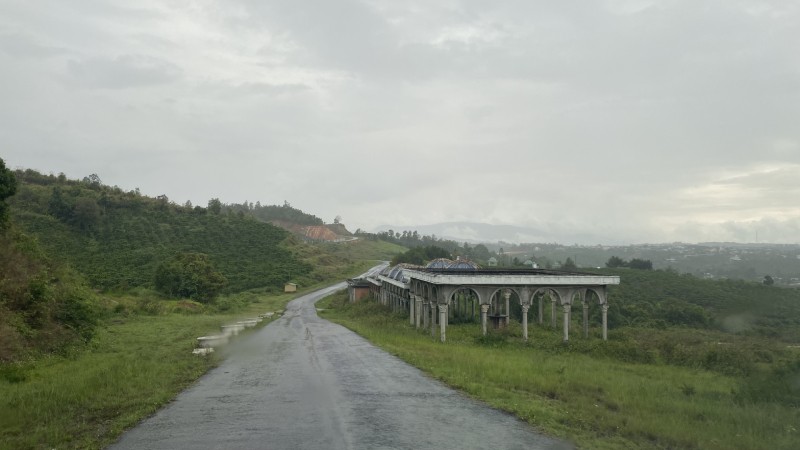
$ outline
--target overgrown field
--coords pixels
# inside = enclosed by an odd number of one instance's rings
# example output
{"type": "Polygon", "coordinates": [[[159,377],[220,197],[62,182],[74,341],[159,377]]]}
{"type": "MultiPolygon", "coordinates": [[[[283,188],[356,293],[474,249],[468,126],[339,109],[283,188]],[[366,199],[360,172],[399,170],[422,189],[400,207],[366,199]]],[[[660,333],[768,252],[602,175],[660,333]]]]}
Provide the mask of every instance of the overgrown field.
{"type": "Polygon", "coordinates": [[[689,449],[796,449],[800,443],[800,350],[761,338],[706,330],[626,328],[611,330],[608,343],[594,337],[587,339],[575,336],[568,345],[561,344],[561,334],[546,327],[531,326],[529,343],[522,341],[518,323],[512,322],[510,329],[482,337],[479,325],[468,323],[448,326],[447,344],[431,338],[430,331],[416,330],[408,324],[406,314],[393,314],[375,302],[349,304],[342,294],[323,301],[324,316],[355,331],[390,352],[443,381],[491,405],[517,415],[545,433],[565,438],[586,449],[658,448],[689,449]]]}

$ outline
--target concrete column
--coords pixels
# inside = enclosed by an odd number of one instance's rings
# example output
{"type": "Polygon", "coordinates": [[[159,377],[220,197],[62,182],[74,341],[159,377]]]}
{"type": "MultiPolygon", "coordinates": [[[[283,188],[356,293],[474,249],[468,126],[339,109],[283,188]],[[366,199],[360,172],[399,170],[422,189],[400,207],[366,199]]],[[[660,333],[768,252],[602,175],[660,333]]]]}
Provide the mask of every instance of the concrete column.
{"type": "Polygon", "coordinates": [[[589,334],[589,326],[588,322],[589,318],[589,306],[588,302],[584,301],[583,304],[583,333],[585,338],[588,338],[589,334]]]}
{"type": "Polygon", "coordinates": [[[506,327],[508,327],[510,323],[510,301],[511,291],[509,290],[505,290],[503,296],[504,294],[505,304],[505,311],[506,317],[505,321],[506,323],[506,327]]]}
{"type": "Polygon", "coordinates": [[[432,338],[433,337],[435,337],[436,327],[437,308],[437,304],[433,302],[431,302],[431,327],[430,329],[432,338]]]}
{"type": "Polygon", "coordinates": [[[416,296],[415,299],[415,328],[419,328],[421,324],[422,312],[422,308],[423,304],[422,299],[420,296],[416,296]]]}
{"type": "Polygon", "coordinates": [[[557,326],[556,319],[557,321],[556,312],[556,301],[553,297],[551,300],[551,327],[555,329],[557,326]]]}
{"type": "Polygon", "coordinates": [[[448,320],[448,304],[438,304],[439,312],[440,334],[440,339],[443,344],[446,340],[446,327],[448,320]]]}
{"type": "Polygon", "coordinates": [[[526,304],[521,305],[522,311],[522,320],[523,338],[526,342],[528,339],[528,311],[530,306],[526,304]]]}
{"type": "Polygon", "coordinates": [[[538,324],[541,325],[543,324],[543,319],[544,301],[544,297],[543,295],[539,298],[538,305],[538,324]]]}
{"type": "Polygon", "coordinates": [[[430,306],[430,302],[427,301],[423,301],[422,310],[422,325],[423,329],[428,327],[429,317],[428,310],[430,306]]]}
{"type": "Polygon", "coordinates": [[[605,303],[601,305],[602,309],[602,329],[603,341],[607,340],[607,313],[609,305],[605,303]]]}
{"type": "Polygon", "coordinates": [[[571,305],[567,304],[563,306],[563,311],[564,333],[564,337],[563,341],[568,343],[569,337],[569,325],[570,321],[571,305]]]}
{"type": "Polygon", "coordinates": [[[482,334],[485,335],[487,334],[487,317],[489,308],[489,304],[481,304],[481,316],[482,334]]]}
{"type": "Polygon", "coordinates": [[[409,298],[409,317],[410,325],[414,325],[415,323],[415,295],[410,293],[409,298]]]}

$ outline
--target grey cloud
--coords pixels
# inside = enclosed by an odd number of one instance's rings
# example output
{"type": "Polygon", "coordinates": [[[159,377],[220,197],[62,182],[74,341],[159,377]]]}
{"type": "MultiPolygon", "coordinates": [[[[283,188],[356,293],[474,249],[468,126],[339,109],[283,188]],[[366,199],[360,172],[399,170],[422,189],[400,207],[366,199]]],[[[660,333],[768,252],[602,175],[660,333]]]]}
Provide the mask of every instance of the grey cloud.
{"type": "Polygon", "coordinates": [[[141,55],[123,55],[112,58],[96,57],[80,60],[71,60],[67,62],[67,70],[72,82],[82,87],[108,89],[122,89],[158,85],[173,82],[180,78],[182,72],[180,68],[166,61],[153,57],[141,55]]]}
{"type": "Polygon", "coordinates": [[[711,240],[713,235],[743,238],[752,230],[743,218],[761,218],[777,239],[789,239],[794,225],[798,155],[800,104],[800,56],[796,53],[798,9],[785,2],[709,1],[702,8],[687,0],[657,1],[429,1],[353,0],[304,2],[240,0],[225,3],[145,4],[130,12],[125,4],[94,0],[69,4],[53,1],[37,9],[25,2],[0,5],[0,98],[0,117],[11,126],[0,132],[0,146],[8,149],[9,164],[65,172],[79,177],[96,172],[108,182],[203,205],[211,195],[229,201],[290,201],[326,218],[341,214],[356,227],[369,228],[380,223],[413,224],[459,220],[511,223],[571,239],[630,240],[711,240]],[[771,174],[757,172],[755,168],[786,167],[771,174]],[[720,173],[742,173],[738,178],[723,178],[720,173]],[[414,208],[401,207],[413,198],[414,208]]]}
{"type": "Polygon", "coordinates": [[[727,178],[716,182],[716,184],[723,185],[734,185],[743,189],[751,189],[764,190],[774,192],[785,192],[788,194],[800,193],[800,165],[791,165],[751,173],[744,175],[727,178]]]}
{"type": "Polygon", "coordinates": [[[39,41],[32,37],[20,34],[0,34],[0,48],[8,54],[20,58],[47,58],[67,53],[67,51],[61,47],[42,44],[39,41]]]}

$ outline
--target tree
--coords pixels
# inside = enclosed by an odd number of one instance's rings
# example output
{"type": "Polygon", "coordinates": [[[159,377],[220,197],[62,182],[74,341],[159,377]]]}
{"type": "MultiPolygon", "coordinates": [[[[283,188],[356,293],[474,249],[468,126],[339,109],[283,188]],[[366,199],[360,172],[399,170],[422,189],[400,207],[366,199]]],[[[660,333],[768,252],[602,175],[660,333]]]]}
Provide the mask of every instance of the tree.
{"type": "Polygon", "coordinates": [[[83,178],[82,182],[92,187],[93,188],[98,188],[100,187],[102,182],[101,181],[100,177],[96,174],[92,174],[88,176],[83,178]]]}
{"type": "Polygon", "coordinates": [[[7,225],[8,221],[8,206],[5,201],[16,193],[17,187],[17,181],[12,171],[6,168],[4,161],[0,157],[0,230],[4,229],[7,225]]]}
{"type": "Polygon", "coordinates": [[[227,279],[219,272],[215,270],[210,261],[208,255],[201,253],[182,253],[176,255],[171,259],[161,264],[157,269],[155,275],[155,283],[156,289],[172,297],[190,298],[203,302],[209,302],[227,283],[227,279]]]}
{"type": "Polygon", "coordinates": [[[653,268],[651,260],[646,260],[637,258],[633,258],[628,264],[628,268],[629,267],[633,269],[646,270],[652,270],[653,268]]]}
{"type": "Polygon", "coordinates": [[[567,270],[573,270],[577,269],[577,267],[575,263],[572,259],[571,257],[568,257],[562,266],[562,269],[567,270]]]}
{"type": "Polygon", "coordinates": [[[71,220],[73,212],[73,206],[67,199],[59,186],[55,186],[51,194],[48,204],[48,213],[64,222],[71,220]]]}
{"type": "Polygon", "coordinates": [[[404,253],[398,255],[392,260],[391,264],[406,263],[421,265],[428,261],[439,258],[448,258],[452,255],[445,249],[437,246],[430,245],[432,246],[416,247],[404,253]]]}
{"type": "Polygon", "coordinates": [[[340,224],[342,219],[343,218],[339,215],[337,215],[334,219],[333,223],[336,224],[340,224]]]}
{"type": "Polygon", "coordinates": [[[100,209],[97,203],[94,199],[87,197],[80,197],[76,202],[73,212],[73,219],[75,224],[83,231],[88,233],[94,231],[98,226],[100,219],[100,209]]]}
{"type": "Polygon", "coordinates": [[[491,255],[487,247],[483,244],[477,244],[473,249],[473,257],[479,260],[484,261],[488,260],[491,256],[491,255]]]}
{"type": "Polygon", "coordinates": [[[609,268],[625,267],[629,266],[627,262],[621,258],[616,256],[612,256],[606,263],[605,265],[609,268]]]}
{"type": "Polygon", "coordinates": [[[763,284],[769,286],[775,285],[774,284],[774,279],[770,275],[766,275],[763,280],[763,284]]]}
{"type": "Polygon", "coordinates": [[[208,201],[208,210],[211,214],[218,215],[221,213],[222,204],[218,198],[212,198],[212,199],[208,201]]]}

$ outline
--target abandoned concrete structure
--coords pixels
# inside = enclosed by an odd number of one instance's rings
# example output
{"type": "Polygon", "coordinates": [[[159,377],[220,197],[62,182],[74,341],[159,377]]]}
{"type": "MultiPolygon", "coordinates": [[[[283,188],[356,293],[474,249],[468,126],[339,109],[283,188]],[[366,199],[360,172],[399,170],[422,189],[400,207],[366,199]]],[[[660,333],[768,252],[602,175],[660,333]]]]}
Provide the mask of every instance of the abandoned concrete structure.
{"type": "Polygon", "coordinates": [[[433,337],[438,333],[442,342],[446,341],[446,330],[449,322],[476,319],[479,313],[482,333],[486,334],[490,322],[495,329],[508,326],[513,312],[520,317],[524,339],[528,340],[528,312],[531,306],[538,305],[538,324],[544,324],[544,301],[550,301],[550,327],[557,328],[557,305],[563,309],[563,342],[569,341],[570,324],[573,304],[581,303],[583,315],[583,335],[588,338],[590,305],[595,304],[601,309],[602,339],[607,340],[607,315],[608,307],[607,286],[619,284],[619,277],[615,276],[537,269],[482,269],[468,261],[453,261],[438,258],[425,267],[402,264],[384,269],[379,275],[367,279],[372,297],[396,311],[407,311],[410,325],[430,329],[433,337]]]}
{"type": "Polygon", "coordinates": [[[348,288],[349,302],[357,302],[371,294],[373,284],[366,280],[362,279],[347,279],[348,288]]]}

